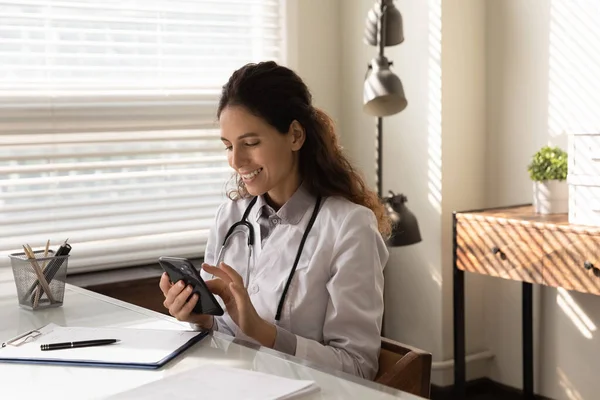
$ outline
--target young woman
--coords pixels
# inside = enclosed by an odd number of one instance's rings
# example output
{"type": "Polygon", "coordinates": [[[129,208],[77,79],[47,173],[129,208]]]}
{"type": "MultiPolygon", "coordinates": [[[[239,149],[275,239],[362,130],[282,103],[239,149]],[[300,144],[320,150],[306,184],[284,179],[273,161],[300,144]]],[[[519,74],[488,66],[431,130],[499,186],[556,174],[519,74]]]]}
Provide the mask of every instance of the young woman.
{"type": "Polygon", "coordinates": [[[236,189],[229,193],[229,200],[218,209],[206,248],[202,274],[210,290],[219,297],[226,312],[221,318],[191,313],[198,300],[196,294],[187,302],[191,289],[182,283],[171,285],[165,273],[161,278],[160,287],[165,297],[164,304],[177,319],[195,324],[200,329],[210,329],[246,339],[327,366],[370,379],[377,373],[383,305],[383,269],[389,256],[383,238],[389,234],[390,224],[376,194],[370,190],[342,153],[330,118],[312,105],[311,94],[301,78],[289,69],[272,62],[245,65],[235,72],[223,88],[218,110],[222,139],[230,165],[236,172],[236,189]]]}

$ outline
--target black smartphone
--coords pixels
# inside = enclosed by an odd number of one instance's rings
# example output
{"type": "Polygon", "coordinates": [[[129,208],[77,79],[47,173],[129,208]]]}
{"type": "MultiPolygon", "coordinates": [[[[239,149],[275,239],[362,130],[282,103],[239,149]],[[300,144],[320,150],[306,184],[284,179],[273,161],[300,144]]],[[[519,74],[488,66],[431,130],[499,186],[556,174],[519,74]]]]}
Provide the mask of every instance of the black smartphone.
{"type": "Polygon", "coordinates": [[[189,260],[185,258],[163,256],[159,258],[159,263],[163,269],[168,275],[171,282],[176,283],[182,280],[187,285],[191,285],[193,289],[192,295],[197,292],[199,299],[193,310],[194,313],[222,316],[224,312],[222,308],[214,296],[207,287],[205,282],[189,260]]]}

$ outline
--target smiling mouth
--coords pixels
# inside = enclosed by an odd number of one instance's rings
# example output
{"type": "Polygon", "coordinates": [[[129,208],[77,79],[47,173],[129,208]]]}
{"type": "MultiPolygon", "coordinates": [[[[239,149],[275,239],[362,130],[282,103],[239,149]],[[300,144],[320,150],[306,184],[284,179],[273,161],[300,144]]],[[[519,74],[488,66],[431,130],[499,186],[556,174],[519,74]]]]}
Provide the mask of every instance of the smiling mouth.
{"type": "Polygon", "coordinates": [[[240,174],[240,175],[244,181],[249,181],[255,178],[263,169],[264,168],[260,168],[248,174],[240,174]]]}

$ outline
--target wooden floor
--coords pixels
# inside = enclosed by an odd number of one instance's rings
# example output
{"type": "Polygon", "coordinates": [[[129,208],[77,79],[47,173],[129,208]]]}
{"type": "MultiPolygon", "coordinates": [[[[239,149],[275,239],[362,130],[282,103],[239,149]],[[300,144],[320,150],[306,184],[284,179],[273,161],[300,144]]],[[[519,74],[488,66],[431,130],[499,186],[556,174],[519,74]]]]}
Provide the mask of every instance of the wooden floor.
{"type": "Polygon", "coordinates": [[[482,394],[478,394],[471,396],[467,396],[466,400],[524,400],[525,398],[524,396],[519,394],[499,393],[486,393],[482,394]]]}
{"type": "MultiPolygon", "coordinates": [[[[525,397],[520,390],[497,383],[487,378],[481,378],[467,383],[466,394],[465,400],[552,400],[545,397],[536,395],[533,399],[525,397]]],[[[456,400],[456,396],[453,395],[451,387],[437,387],[433,384],[431,392],[431,400],[456,400]]]]}

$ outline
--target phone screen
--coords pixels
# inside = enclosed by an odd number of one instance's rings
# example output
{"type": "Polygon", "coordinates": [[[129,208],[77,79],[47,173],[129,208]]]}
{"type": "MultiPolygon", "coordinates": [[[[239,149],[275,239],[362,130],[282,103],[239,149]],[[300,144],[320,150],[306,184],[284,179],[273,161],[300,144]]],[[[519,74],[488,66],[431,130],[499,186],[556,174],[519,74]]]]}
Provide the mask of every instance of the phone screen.
{"type": "Polygon", "coordinates": [[[160,257],[158,262],[168,275],[172,283],[176,283],[182,280],[193,287],[192,295],[197,292],[199,299],[193,310],[194,313],[216,315],[223,315],[224,311],[214,296],[207,287],[200,274],[189,260],[185,258],[169,257],[160,257]]]}

